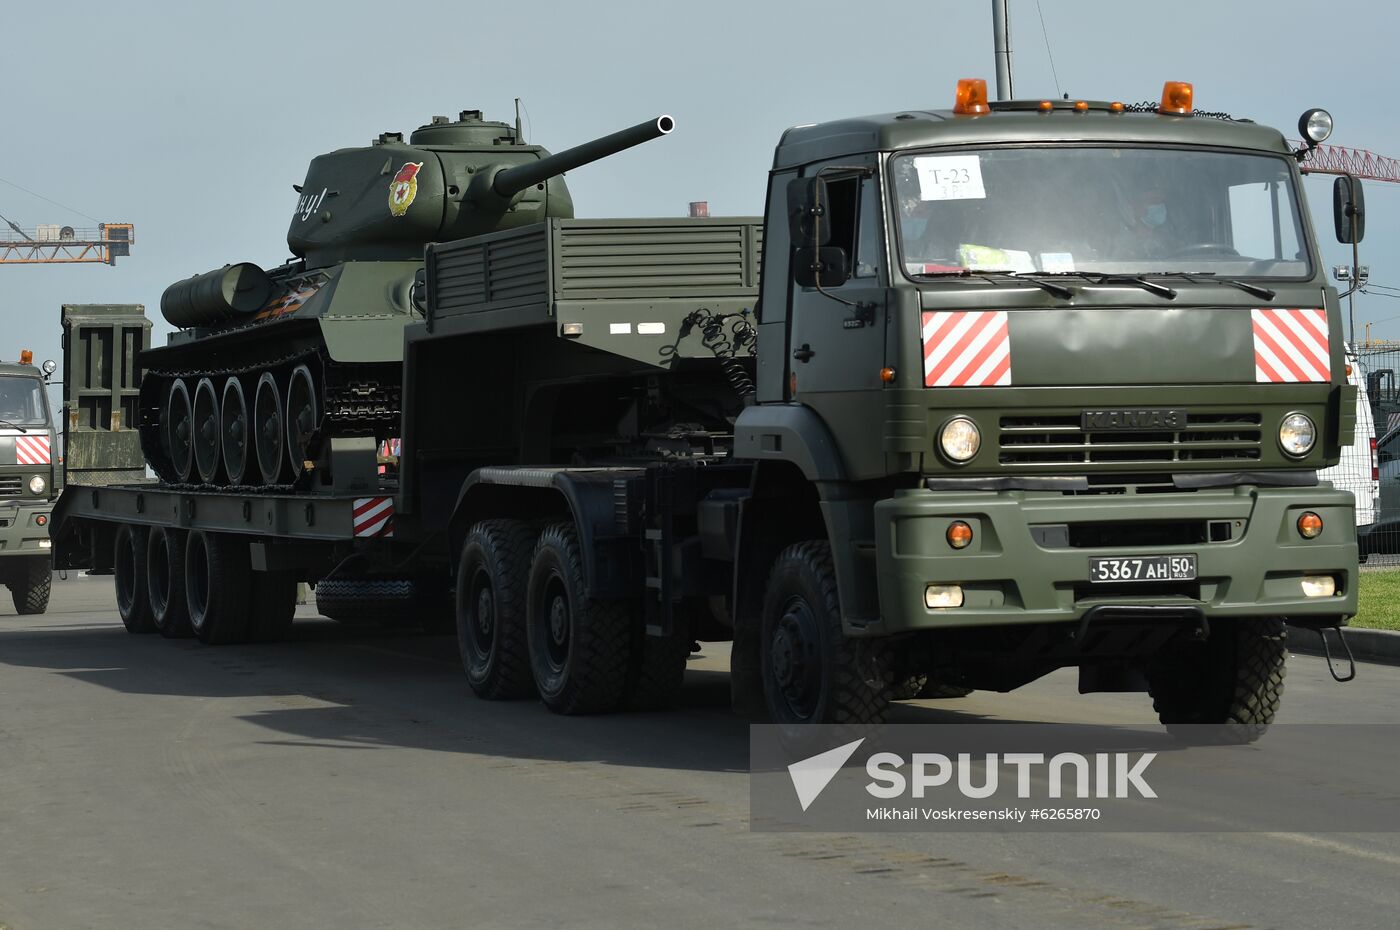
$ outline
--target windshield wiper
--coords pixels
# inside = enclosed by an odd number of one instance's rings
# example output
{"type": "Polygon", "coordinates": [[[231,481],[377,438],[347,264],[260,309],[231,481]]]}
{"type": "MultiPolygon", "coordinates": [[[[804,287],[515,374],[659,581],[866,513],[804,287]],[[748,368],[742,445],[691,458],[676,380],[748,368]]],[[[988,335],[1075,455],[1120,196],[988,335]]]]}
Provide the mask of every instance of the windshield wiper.
{"type": "Polygon", "coordinates": [[[1079,271],[1064,271],[1062,272],[1042,272],[1040,276],[1079,277],[1097,285],[1117,285],[1124,284],[1136,286],[1169,300],[1177,298],[1177,291],[1171,287],[1147,280],[1143,276],[1135,275],[1109,274],[1079,271]]]}
{"type": "Polygon", "coordinates": [[[1074,296],[1074,292],[1068,288],[1058,284],[1042,280],[1038,277],[1032,277],[1026,273],[1010,271],[962,269],[958,271],[912,273],[916,277],[978,277],[1000,284],[998,279],[991,276],[999,276],[1012,279],[1017,282],[1024,282],[1035,286],[1063,300],[1069,300],[1074,296]]]}
{"type": "Polygon", "coordinates": [[[1269,288],[1253,284],[1242,280],[1218,277],[1212,272],[1183,273],[1179,272],[1161,273],[1165,276],[1179,277],[1191,283],[1204,283],[1194,279],[1197,277],[1210,278],[1212,282],[1232,286],[1264,300],[1271,300],[1276,296],[1276,292],[1269,288]]]}
{"type": "Polygon", "coordinates": [[[8,420],[0,419],[0,428],[8,428],[15,429],[23,433],[27,433],[27,430],[23,427],[8,420]]]}

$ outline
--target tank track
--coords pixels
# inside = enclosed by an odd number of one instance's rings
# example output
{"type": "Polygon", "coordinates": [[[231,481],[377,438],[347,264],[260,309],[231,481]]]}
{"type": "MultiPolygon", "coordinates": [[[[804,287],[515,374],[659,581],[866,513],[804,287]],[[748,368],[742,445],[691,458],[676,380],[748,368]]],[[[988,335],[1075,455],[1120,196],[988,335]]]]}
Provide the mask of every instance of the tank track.
{"type": "MultiPolygon", "coordinates": [[[[288,371],[305,364],[317,377],[321,416],[312,445],[313,450],[324,439],[335,436],[374,437],[381,440],[398,435],[401,419],[401,366],[397,363],[339,363],[329,357],[323,345],[309,350],[304,348],[272,358],[263,358],[254,363],[221,367],[151,368],[145,377],[161,379],[165,384],[182,377],[191,385],[205,377],[218,381],[233,376],[255,375],[264,371],[288,371]]],[[[229,489],[233,485],[169,481],[152,460],[152,465],[165,486],[182,489],[229,489]]],[[[284,493],[297,487],[295,482],[288,484],[237,485],[238,490],[284,493]]],[[[155,422],[160,416],[159,410],[142,410],[143,422],[155,422]]],[[[164,397],[163,388],[157,395],[164,397]]]]}

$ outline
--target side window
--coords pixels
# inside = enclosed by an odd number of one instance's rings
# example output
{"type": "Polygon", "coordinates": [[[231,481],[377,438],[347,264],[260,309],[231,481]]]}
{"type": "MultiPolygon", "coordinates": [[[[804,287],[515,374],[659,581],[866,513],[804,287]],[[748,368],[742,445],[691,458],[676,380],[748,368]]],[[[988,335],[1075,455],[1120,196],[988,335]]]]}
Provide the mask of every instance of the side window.
{"type": "Polygon", "coordinates": [[[874,177],[867,177],[861,181],[859,203],[858,238],[852,264],[853,276],[857,278],[878,278],[880,267],[884,261],[880,240],[881,218],[874,177]]]}

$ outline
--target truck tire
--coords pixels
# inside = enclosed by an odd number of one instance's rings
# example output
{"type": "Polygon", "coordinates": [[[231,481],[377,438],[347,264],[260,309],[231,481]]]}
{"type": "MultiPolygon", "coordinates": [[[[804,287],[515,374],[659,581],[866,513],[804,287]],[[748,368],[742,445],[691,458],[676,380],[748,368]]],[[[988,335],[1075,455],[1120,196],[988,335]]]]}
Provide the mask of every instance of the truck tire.
{"type": "Polygon", "coordinates": [[[684,616],[678,612],[672,632],[665,636],[648,635],[639,617],[633,623],[637,631],[632,646],[632,656],[624,698],[625,707],[635,710],[655,710],[672,706],[678,701],[693,640],[688,623],[684,623],[684,616]]]}
{"type": "Polygon", "coordinates": [[[152,620],[158,632],[166,638],[187,638],[193,635],[185,592],[185,549],[187,542],[183,531],[157,526],[148,531],[146,566],[147,589],[151,607],[152,620]]]}
{"type": "Polygon", "coordinates": [[[888,667],[862,654],[856,643],[844,636],[831,548],[826,541],[810,540],[790,545],[779,554],[772,567],[763,602],[760,661],[766,702],[771,720],[787,728],[795,744],[803,741],[792,725],[821,724],[861,727],[882,723],[887,716],[893,685],[888,667]]]}
{"type": "Polygon", "coordinates": [[[249,613],[251,578],[248,543],[236,535],[195,530],[188,532],[185,561],[186,595],[193,633],[202,643],[217,645],[246,642],[251,634],[249,613]]]}
{"type": "Polygon", "coordinates": [[[297,592],[297,579],[291,572],[253,572],[251,578],[249,617],[251,641],[261,643],[278,642],[287,638],[294,620],[297,592]]]}
{"type": "Polygon", "coordinates": [[[16,576],[8,583],[15,609],[19,615],[38,615],[46,612],[50,597],[52,581],[52,557],[45,556],[37,558],[30,558],[16,576]]]}
{"type": "Polygon", "coordinates": [[[455,598],[455,618],[458,644],[469,687],[481,698],[493,700],[528,697],[536,693],[525,626],[527,588],[536,535],[528,525],[518,520],[497,519],[478,522],[467,534],[459,561],[455,598]]]}
{"type": "Polygon", "coordinates": [[[356,628],[404,625],[418,618],[418,588],[412,579],[351,578],[324,579],[316,583],[315,590],[317,612],[344,625],[356,628]]]}
{"type": "Polygon", "coordinates": [[[536,543],[527,590],[526,627],[533,677],[541,698],[551,711],[568,715],[606,712],[616,709],[622,701],[627,683],[634,613],[630,603],[588,597],[579,542],[572,523],[559,523],[545,528],[536,543]]]}
{"type": "Polygon", "coordinates": [[[147,584],[146,556],[147,552],[146,528],[124,524],[116,531],[113,560],[116,598],[119,615],[127,631],[133,634],[143,634],[157,632],[151,613],[147,584]]]}
{"type": "Polygon", "coordinates": [[[1206,641],[1189,643],[1155,660],[1148,673],[1150,692],[1160,721],[1174,737],[1245,743],[1258,739],[1274,718],[1281,702],[1286,670],[1287,646],[1284,620],[1272,618],[1248,618],[1217,623],[1206,641]],[[1199,725],[1224,725],[1206,733],[1199,729],[1199,725]]]}

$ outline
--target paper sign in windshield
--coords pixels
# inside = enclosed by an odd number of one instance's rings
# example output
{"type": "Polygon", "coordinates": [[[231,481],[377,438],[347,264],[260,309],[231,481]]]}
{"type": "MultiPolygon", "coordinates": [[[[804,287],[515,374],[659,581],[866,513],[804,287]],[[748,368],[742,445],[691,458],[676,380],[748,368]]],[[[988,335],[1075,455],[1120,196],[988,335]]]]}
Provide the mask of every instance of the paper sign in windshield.
{"type": "Polygon", "coordinates": [[[986,199],[980,167],[980,155],[958,155],[954,156],[924,156],[914,159],[919,179],[921,200],[927,201],[973,199],[986,199]]]}

